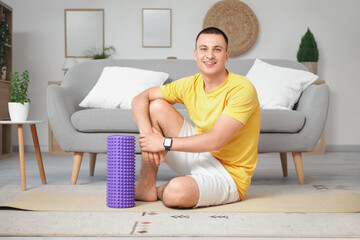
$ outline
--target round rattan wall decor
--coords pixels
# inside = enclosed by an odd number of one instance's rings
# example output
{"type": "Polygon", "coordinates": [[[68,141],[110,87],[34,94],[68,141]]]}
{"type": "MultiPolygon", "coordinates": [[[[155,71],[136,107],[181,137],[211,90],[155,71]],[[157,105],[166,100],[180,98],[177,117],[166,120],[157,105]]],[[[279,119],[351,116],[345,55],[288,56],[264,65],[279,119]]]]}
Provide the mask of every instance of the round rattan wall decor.
{"type": "Polygon", "coordinates": [[[256,16],[252,10],[244,3],[240,1],[236,0],[222,0],[222,1],[215,3],[206,14],[203,24],[203,28],[212,27],[216,27],[220,29],[225,32],[228,37],[229,41],[229,48],[230,56],[237,56],[242,54],[246,52],[253,46],[256,41],[258,34],[259,27],[258,26],[258,22],[256,16]]]}

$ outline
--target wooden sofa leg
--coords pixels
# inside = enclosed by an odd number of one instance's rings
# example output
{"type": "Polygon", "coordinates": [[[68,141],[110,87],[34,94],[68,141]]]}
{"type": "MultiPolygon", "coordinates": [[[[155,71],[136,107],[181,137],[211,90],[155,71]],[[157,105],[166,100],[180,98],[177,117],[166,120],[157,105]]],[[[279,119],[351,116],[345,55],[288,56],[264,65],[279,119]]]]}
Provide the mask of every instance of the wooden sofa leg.
{"type": "Polygon", "coordinates": [[[94,176],[94,173],[96,161],[97,154],[95,153],[90,153],[89,168],[89,174],[90,176],[94,176]]]}
{"type": "Polygon", "coordinates": [[[304,177],[303,166],[302,153],[300,152],[293,152],[292,155],[293,155],[293,159],[297,175],[300,186],[304,184],[304,177]]]}
{"type": "Polygon", "coordinates": [[[282,169],[283,175],[285,177],[289,176],[288,175],[287,160],[287,152],[280,152],[280,157],[282,169]]]}
{"type": "Polygon", "coordinates": [[[73,165],[71,181],[72,186],[73,185],[75,185],[77,181],[79,173],[82,160],[84,152],[74,152],[73,165]]]}

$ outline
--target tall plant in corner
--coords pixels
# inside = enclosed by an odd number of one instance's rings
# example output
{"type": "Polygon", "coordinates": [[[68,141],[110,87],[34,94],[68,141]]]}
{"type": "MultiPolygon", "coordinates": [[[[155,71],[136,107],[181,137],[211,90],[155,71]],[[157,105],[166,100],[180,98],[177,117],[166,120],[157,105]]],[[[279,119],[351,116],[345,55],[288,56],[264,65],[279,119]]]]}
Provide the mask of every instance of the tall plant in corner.
{"type": "Polygon", "coordinates": [[[311,73],[317,74],[317,70],[319,57],[319,53],[316,41],[314,36],[310,30],[308,27],[307,31],[303,37],[302,37],[297,54],[297,61],[303,64],[308,68],[311,73]]]}
{"type": "Polygon", "coordinates": [[[6,75],[7,74],[3,74],[3,70],[6,73],[7,62],[9,61],[8,55],[8,51],[10,43],[10,31],[8,26],[5,21],[4,15],[3,15],[0,22],[0,63],[1,79],[4,79],[6,75]]]}
{"type": "Polygon", "coordinates": [[[8,104],[10,117],[12,121],[26,121],[28,115],[29,109],[30,100],[28,97],[28,88],[30,80],[29,79],[29,71],[25,70],[20,76],[18,72],[12,73],[11,72],[10,78],[11,82],[10,83],[10,101],[8,104]]]}

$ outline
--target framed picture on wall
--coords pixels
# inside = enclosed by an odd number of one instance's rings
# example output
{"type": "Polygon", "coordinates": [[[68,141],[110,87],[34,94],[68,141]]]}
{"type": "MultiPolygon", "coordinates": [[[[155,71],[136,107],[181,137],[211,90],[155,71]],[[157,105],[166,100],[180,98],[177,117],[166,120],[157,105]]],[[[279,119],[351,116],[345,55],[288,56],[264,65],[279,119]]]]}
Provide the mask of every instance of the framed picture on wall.
{"type": "Polygon", "coordinates": [[[160,48],[164,47],[165,48],[170,48],[172,43],[172,10],[167,8],[143,8],[142,11],[142,47],[160,48]]]}
{"type": "Polygon", "coordinates": [[[95,49],[102,52],[104,48],[104,9],[65,9],[65,58],[81,58],[92,57],[87,55],[88,50],[95,49]]]}

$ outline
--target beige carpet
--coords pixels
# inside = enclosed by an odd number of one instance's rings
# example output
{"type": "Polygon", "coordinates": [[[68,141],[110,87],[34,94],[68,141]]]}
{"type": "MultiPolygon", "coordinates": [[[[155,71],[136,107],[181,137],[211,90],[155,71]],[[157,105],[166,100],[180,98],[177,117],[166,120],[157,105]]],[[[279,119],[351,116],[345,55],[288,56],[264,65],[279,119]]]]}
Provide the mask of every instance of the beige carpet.
{"type": "Polygon", "coordinates": [[[167,236],[218,237],[330,237],[344,238],[349,237],[360,237],[360,214],[344,212],[359,212],[359,199],[360,187],[323,186],[251,186],[246,199],[242,202],[219,207],[212,207],[193,210],[177,210],[166,208],[160,202],[152,203],[142,203],[138,202],[136,207],[124,210],[107,208],[105,204],[105,186],[60,186],[46,185],[31,187],[25,192],[20,190],[19,186],[9,185],[0,189],[0,223],[0,236],[35,236],[66,237],[70,236],[79,237],[83,236],[92,237],[136,237],[144,236],[163,237],[167,236]],[[35,210],[35,204],[37,211],[21,211],[3,206],[11,206],[35,210]]]}
{"type": "MultiPolygon", "coordinates": [[[[227,205],[193,209],[181,210],[185,212],[221,212],[225,213],[230,212],[265,213],[353,213],[360,212],[360,194],[358,193],[337,188],[333,189],[316,186],[292,186],[290,191],[289,186],[252,186],[251,191],[248,193],[243,201],[227,205]]],[[[52,186],[49,185],[32,188],[25,192],[21,192],[17,191],[2,202],[1,206],[19,209],[37,211],[66,212],[110,212],[114,211],[127,212],[146,212],[150,211],[161,212],[175,212],[180,210],[165,207],[161,201],[153,202],[136,202],[135,207],[124,209],[114,209],[106,206],[106,193],[105,186],[52,186]]],[[[14,187],[7,186],[0,190],[0,195],[10,195],[6,193],[14,187]]]]}

